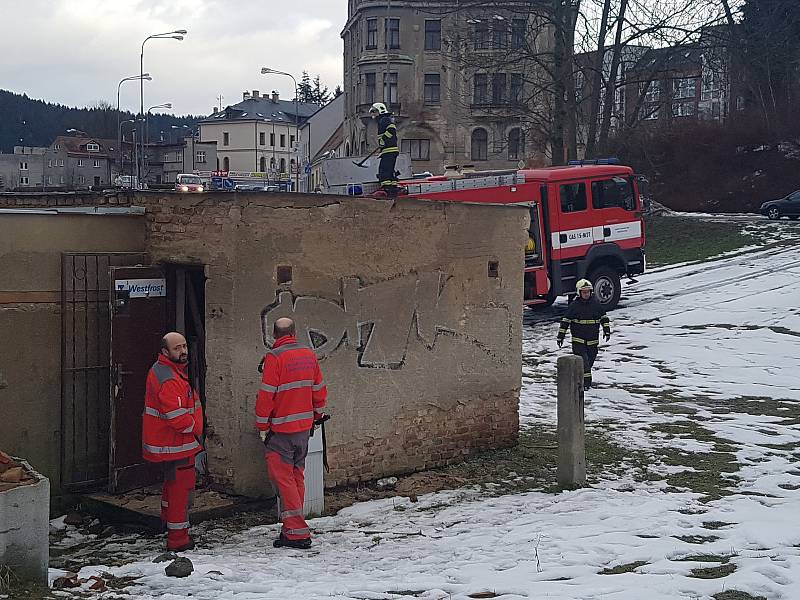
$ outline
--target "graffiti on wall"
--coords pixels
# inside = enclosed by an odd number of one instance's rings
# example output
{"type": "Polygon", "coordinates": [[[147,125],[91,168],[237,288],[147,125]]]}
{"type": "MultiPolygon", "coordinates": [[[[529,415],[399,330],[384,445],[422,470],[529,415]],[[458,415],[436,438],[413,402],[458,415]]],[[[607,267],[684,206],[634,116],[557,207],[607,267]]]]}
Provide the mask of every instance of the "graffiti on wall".
{"type": "MultiPolygon", "coordinates": [[[[312,347],[320,358],[325,358],[346,344],[357,349],[359,366],[369,368],[399,369],[403,367],[410,342],[416,338],[429,349],[433,350],[438,336],[445,335],[466,337],[448,324],[448,320],[440,303],[448,278],[443,272],[434,272],[400,277],[364,287],[357,278],[342,279],[339,301],[313,296],[295,296],[289,291],[280,291],[275,301],[262,311],[261,320],[264,344],[270,346],[273,323],[280,317],[291,317],[298,326],[298,341],[312,347]]],[[[478,341],[469,339],[483,350],[492,353],[478,341]]]]}

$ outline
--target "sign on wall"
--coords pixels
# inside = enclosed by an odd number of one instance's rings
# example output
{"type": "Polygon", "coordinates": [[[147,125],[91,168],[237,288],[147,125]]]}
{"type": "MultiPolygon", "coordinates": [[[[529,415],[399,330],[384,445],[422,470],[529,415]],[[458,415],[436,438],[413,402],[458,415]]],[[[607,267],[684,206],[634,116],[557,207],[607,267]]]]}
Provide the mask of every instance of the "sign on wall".
{"type": "Polygon", "coordinates": [[[133,298],[162,297],[166,296],[166,279],[129,279],[127,280],[115,280],[115,291],[120,292],[128,292],[128,297],[133,298]]]}

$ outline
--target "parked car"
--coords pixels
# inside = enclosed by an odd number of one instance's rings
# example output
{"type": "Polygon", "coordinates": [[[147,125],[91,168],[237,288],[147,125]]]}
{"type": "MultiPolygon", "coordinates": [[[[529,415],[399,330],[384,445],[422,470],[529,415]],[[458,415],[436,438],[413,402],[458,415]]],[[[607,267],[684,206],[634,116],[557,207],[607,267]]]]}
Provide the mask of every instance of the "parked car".
{"type": "Polygon", "coordinates": [[[791,193],[783,198],[777,200],[773,200],[763,203],[760,208],[760,213],[771,219],[778,219],[784,216],[794,220],[800,218],[800,190],[791,193]]]}
{"type": "Polygon", "coordinates": [[[205,188],[202,180],[199,176],[191,174],[178,174],[176,178],[175,189],[176,191],[185,193],[192,192],[203,192],[205,188]]]}
{"type": "Polygon", "coordinates": [[[271,192],[278,191],[278,186],[273,184],[263,183],[236,183],[233,190],[240,191],[248,191],[267,192],[271,192]]]}
{"type": "Polygon", "coordinates": [[[113,184],[116,187],[131,189],[138,187],[138,179],[136,176],[124,175],[119,175],[115,177],[113,184]]]}

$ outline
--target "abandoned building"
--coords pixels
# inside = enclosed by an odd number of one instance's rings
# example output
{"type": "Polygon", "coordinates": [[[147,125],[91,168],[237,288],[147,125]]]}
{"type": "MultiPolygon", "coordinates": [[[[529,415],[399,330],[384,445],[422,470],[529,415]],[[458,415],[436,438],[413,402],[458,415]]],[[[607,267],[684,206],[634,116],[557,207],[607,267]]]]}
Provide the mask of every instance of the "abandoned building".
{"type": "Polygon", "coordinates": [[[24,458],[51,480],[54,493],[107,489],[115,493],[151,483],[153,473],[142,463],[140,433],[145,377],[165,331],[180,330],[189,338],[193,375],[206,405],[209,470],[212,483],[228,492],[257,498],[270,493],[254,419],[254,402],[260,380],[257,366],[270,342],[271,323],[279,316],[294,316],[301,339],[317,351],[328,385],[332,420],[328,423],[329,487],[446,464],[474,451],[514,444],[518,430],[518,399],[521,376],[522,249],[526,243],[527,208],[296,194],[205,194],[191,197],[154,192],[128,195],[0,195],[0,407],[0,448],[24,458]]]}

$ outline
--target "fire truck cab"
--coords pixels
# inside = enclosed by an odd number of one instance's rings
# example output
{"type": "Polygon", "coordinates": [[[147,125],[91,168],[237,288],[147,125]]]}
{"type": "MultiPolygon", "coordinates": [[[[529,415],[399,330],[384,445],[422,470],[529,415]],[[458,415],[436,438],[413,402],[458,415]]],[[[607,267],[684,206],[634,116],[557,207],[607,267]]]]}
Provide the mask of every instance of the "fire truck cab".
{"type": "Polygon", "coordinates": [[[421,182],[409,182],[404,185],[411,196],[432,200],[500,204],[522,204],[530,207],[529,238],[525,251],[524,305],[531,306],[552,304],[558,296],[575,294],[575,285],[579,279],[586,278],[593,282],[596,297],[606,310],[615,308],[621,296],[621,277],[642,274],[645,268],[644,227],[637,179],[631,168],[609,161],[580,161],[564,166],[501,172],[477,172],[463,175],[455,180],[437,176],[421,182]]]}

